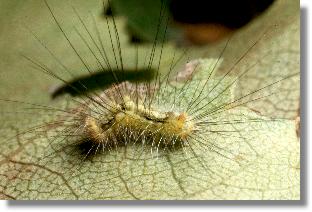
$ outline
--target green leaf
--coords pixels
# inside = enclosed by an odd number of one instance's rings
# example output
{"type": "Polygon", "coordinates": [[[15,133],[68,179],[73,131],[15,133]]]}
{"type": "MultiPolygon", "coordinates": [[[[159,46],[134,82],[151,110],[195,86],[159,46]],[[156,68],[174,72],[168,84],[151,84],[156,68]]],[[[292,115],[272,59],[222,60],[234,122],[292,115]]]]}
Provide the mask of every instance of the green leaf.
{"type": "MultiPolygon", "coordinates": [[[[82,162],[83,154],[76,149],[74,137],[65,140],[56,132],[64,126],[45,124],[62,117],[52,111],[29,110],[30,105],[15,102],[2,101],[0,105],[1,114],[0,141],[1,152],[0,157],[0,197],[4,199],[262,199],[300,199],[300,166],[299,143],[297,139],[295,122],[291,120],[271,119],[260,115],[244,107],[224,107],[223,113],[213,113],[206,119],[212,124],[206,125],[200,139],[192,140],[186,152],[182,148],[171,152],[161,151],[152,157],[149,147],[144,149],[139,145],[121,147],[116,150],[97,155],[90,159],[82,162]],[[39,130],[21,133],[34,125],[42,124],[42,120],[44,125],[43,132],[39,130]]],[[[61,71],[59,67],[29,33],[21,26],[21,22],[26,22],[29,28],[35,31],[40,37],[70,69],[74,75],[80,76],[85,71],[54,24],[45,6],[38,2],[3,1],[0,10],[0,22],[2,29],[0,36],[0,50],[1,66],[0,98],[19,100],[62,108],[67,106],[65,98],[54,102],[49,99],[48,90],[58,82],[42,74],[32,70],[29,66],[29,62],[21,59],[19,51],[40,60],[64,78],[71,79],[69,75],[61,71]]],[[[209,76],[216,59],[200,60],[200,67],[195,73],[194,79],[190,81],[182,101],[185,106],[201,92],[195,88],[206,84],[200,105],[203,106],[224,91],[225,92],[205,109],[211,111],[217,106],[234,101],[241,96],[236,94],[238,85],[226,89],[227,85],[235,79],[235,75],[226,77],[224,81],[209,94],[209,98],[204,98],[221,79],[222,75],[212,74],[207,84],[205,75],[209,76]]],[[[94,58],[75,34],[71,25],[82,26],[77,19],[73,22],[73,12],[66,1],[52,1],[51,6],[56,12],[68,34],[83,56],[92,64],[96,64],[94,58]]],[[[75,5],[86,21],[92,26],[92,18],[88,18],[88,8],[95,14],[101,14],[101,2],[95,1],[75,1],[75,5]]],[[[126,33],[121,31],[124,63],[130,68],[135,67],[136,49],[126,43],[126,33]]],[[[160,71],[166,74],[175,54],[177,59],[181,52],[168,43],[164,50],[160,71]]],[[[185,82],[171,82],[165,92],[183,87],[185,82]]],[[[146,45],[139,48],[139,59],[150,53],[150,46],[146,45]]],[[[190,50],[191,57],[198,58],[198,52],[190,50]]],[[[107,38],[107,30],[102,26],[102,35],[107,38]]],[[[124,21],[117,20],[118,27],[122,28],[124,21]]],[[[108,48],[111,42],[106,38],[104,45],[108,48]]],[[[141,59],[138,65],[143,67],[145,59],[141,59]]],[[[269,60],[268,65],[274,65],[276,60],[269,60]]],[[[173,100],[164,96],[163,101],[167,102],[173,100]]],[[[158,67],[157,61],[152,65],[158,67]]],[[[185,63],[185,58],[179,63],[185,63]]],[[[272,35],[272,39],[279,38],[272,35]]],[[[218,70],[222,73],[222,67],[218,70]]]]}
{"type": "Polygon", "coordinates": [[[158,31],[157,39],[160,44],[164,37],[163,37],[166,30],[170,31],[170,27],[166,29],[167,19],[170,18],[169,7],[169,1],[149,0],[126,0],[128,1],[120,0],[112,0],[111,4],[113,11],[118,15],[120,15],[126,18],[127,28],[132,34],[136,36],[145,41],[153,42],[155,39],[157,31],[158,31]]]}

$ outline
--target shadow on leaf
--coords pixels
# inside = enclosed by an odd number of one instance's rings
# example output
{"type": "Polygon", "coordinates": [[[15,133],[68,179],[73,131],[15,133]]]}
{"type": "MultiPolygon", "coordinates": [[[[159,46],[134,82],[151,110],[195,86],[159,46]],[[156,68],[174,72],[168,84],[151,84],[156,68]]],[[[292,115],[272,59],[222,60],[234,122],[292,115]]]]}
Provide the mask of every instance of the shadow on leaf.
{"type": "Polygon", "coordinates": [[[72,96],[78,96],[83,95],[87,93],[93,92],[97,90],[104,89],[110,86],[115,83],[120,83],[125,81],[136,82],[149,82],[153,80],[155,75],[155,70],[146,68],[147,69],[131,70],[107,70],[96,72],[86,76],[79,77],[70,81],[64,85],[59,87],[51,93],[52,100],[53,99],[60,96],[65,94],[69,94],[72,96]]]}

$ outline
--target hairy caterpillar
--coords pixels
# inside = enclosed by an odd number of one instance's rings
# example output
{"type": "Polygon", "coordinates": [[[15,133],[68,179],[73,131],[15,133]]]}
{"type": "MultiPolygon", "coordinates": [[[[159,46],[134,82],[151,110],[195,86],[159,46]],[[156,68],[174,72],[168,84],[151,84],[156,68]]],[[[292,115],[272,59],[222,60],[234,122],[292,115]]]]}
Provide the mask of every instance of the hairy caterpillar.
{"type": "MultiPolygon", "coordinates": [[[[171,51],[167,52],[159,45],[154,50],[142,51],[130,47],[127,51],[135,54],[131,58],[122,47],[125,41],[120,37],[121,47],[118,47],[118,25],[114,29],[114,21],[110,19],[110,31],[112,38],[104,48],[111,50],[107,60],[113,68],[126,69],[127,65],[137,67],[142,66],[141,62],[148,66],[154,65],[158,71],[154,80],[146,83],[121,81],[118,76],[110,87],[73,98],[68,102],[61,101],[43,104],[34,102],[4,101],[8,107],[12,104],[27,108],[14,111],[15,115],[20,113],[43,119],[42,123],[35,119],[34,124],[23,116],[19,119],[6,121],[1,129],[4,141],[7,145],[0,145],[4,152],[11,148],[15,150],[14,144],[20,141],[22,147],[26,146],[24,154],[15,156],[5,155],[9,162],[26,166],[32,163],[39,164],[38,167],[47,167],[57,173],[62,173],[80,197],[87,199],[82,193],[97,192],[83,187],[89,184],[103,184],[98,198],[102,199],[109,192],[112,199],[121,197],[121,193],[115,194],[116,184],[110,193],[110,185],[101,178],[102,174],[110,172],[108,179],[114,179],[114,171],[118,170],[121,177],[129,169],[133,169],[134,176],[146,167],[154,167],[146,170],[141,176],[147,175],[154,170],[160,172],[168,171],[159,164],[172,163],[173,172],[181,171],[180,175],[172,175],[180,180],[181,187],[186,189],[185,193],[193,193],[187,191],[191,183],[194,188],[210,187],[219,182],[223,173],[235,174],[237,167],[245,168],[252,165],[255,158],[264,154],[257,151],[257,137],[252,137],[254,131],[260,131],[267,136],[270,143],[270,123],[277,124],[281,119],[264,118],[244,108],[233,113],[232,110],[253,102],[258,102],[272,96],[283,98],[285,93],[275,94],[274,87],[280,83],[291,82],[298,74],[286,74],[252,90],[247,90],[241,95],[235,96],[232,91],[237,82],[243,82],[245,76],[253,70],[249,67],[240,66],[235,76],[230,76],[234,71],[227,69],[219,75],[215,74],[221,62],[222,51],[218,52],[216,59],[193,60],[180,72],[174,73],[174,65],[179,58],[179,54],[171,51]],[[200,179],[181,174],[185,170],[196,172],[210,173],[211,177],[200,179]],[[76,182],[84,172],[91,173],[83,185],[76,186],[76,182]],[[93,152],[95,157],[90,160],[86,160],[93,152]],[[9,136],[13,131],[14,139],[9,136]],[[130,65],[125,61],[129,58],[130,65]],[[191,165],[185,167],[186,163],[191,165]]],[[[69,41],[65,40],[65,44],[71,49],[75,48],[78,53],[72,52],[77,59],[68,58],[75,70],[86,69],[92,75],[92,69],[88,63],[78,66],[79,55],[84,62],[91,58],[96,67],[102,68],[97,60],[103,53],[95,28],[91,38],[78,18],[78,30],[84,38],[89,38],[85,51],[81,53],[75,47],[76,42],[85,44],[79,35],[72,38],[66,32],[61,32],[62,36],[66,35],[69,41]],[[99,43],[92,47],[92,38],[99,43]],[[99,54],[93,55],[100,47],[99,54]]],[[[48,54],[48,63],[41,63],[24,53],[26,61],[38,69],[63,81],[64,84],[70,84],[66,70],[62,70],[60,66],[50,66],[53,62],[60,65],[58,60],[66,61],[67,53],[58,52],[62,59],[56,54],[50,54],[45,40],[37,39],[43,43],[39,46],[48,54]]],[[[52,7],[52,15],[47,16],[53,21],[54,14],[61,27],[56,26],[57,30],[64,29],[52,7]]],[[[35,176],[43,170],[39,168],[30,173],[35,176]]],[[[137,193],[131,197],[141,199],[145,197],[137,193]]],[[[131,179],[126,179],[125,182],[135,186],[138,181],[131,183],[131,179]]],[[[158,199],[156,192],[150,192],[156,196],[147,196],[151,199],[158,199]]],[[[250,51],[245,52],[238,60],[243,60],[250,51]]],[[[44,189],[45,182],[38,182],[39,188],[44,189]]],[[[188,198],[185,196],[175,196],[171,193],[171,198],[188,198]]],[[[7,109],[2,111],[4,116],[10,115],[7,109]]],[[[27,198],[22,194],[13,194],[20,198],[27,198]]],[[[160,178],[156,183],[167,185],[160,178]]],[[[224,52],[228,49],[227,44],[223,44],[224,52]]],[[[105,56],[100,61],[105,65],[105,56]]],[[[57,198],[51,194],[48,198],[57,198]]],[[[105,39],[110,38],[107,33],[105,39]]],[[[90,25],[95,24],[90,20],[90,25]]],[[[76,198],[75,195],[68,198],[76,198]]]]}

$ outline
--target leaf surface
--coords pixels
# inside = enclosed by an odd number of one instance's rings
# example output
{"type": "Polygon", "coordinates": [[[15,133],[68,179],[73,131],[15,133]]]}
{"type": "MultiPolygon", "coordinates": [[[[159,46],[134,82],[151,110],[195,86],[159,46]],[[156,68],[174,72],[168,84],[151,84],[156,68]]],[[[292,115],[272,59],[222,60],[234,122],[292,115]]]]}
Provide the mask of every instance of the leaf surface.
{"type": "MultiPolygon", "coordinates": [[[[22,133],[32,126],[48,122],[57,118],[54,113],[27,110],[28,106],[17,102],[1,102],[0,107],[1,111],[0,144],[1,148],[0,163],[0,188],[1,198],[8,199],[212,199],[300,199],[300,178],[299,143],[297,139],[295,122],[291,120],[272,120],[249,110],[247,107],[225,108],[224,112],[209,116],[208,120],[224,124],[206,125],[206,131],[201,135],[201,139],[193,140],[186,152],[181,148],[171,152],[160,151],[158,157],[152,156],[149,148],[144,149],[139,145],[121,147],[116,150],[97,155],[90,160],[81,161],[82,156],[72,143],[73,138],[65,140],[55,132],[55,126],[46,125],[44,133],[32,132],[22,133]],[[239,119],[241,123],[231,123],[239,119]],[[211,149],[211,142],[216,146],[211,149]],[[250,120],[263,120],[258,122],[250,120]]],[[[48,90],[58,82],[31,69],[28,61],[22,60],[19,53],[22,52],[39,59],[64,77],[70,79],[57,65],[37,42],[21,25],[26,19],[29,28],[35,31],[67,66],[78,76],[85,71],[54,24],[45,6],[37,1],[3,1],[0,10],[0,23],[2,27],[0,33],[0,47],[1,69],[0,97],[59,107],[63,107],[66,102],[63,98],[54,102],[49,99],[48,90]]],[[[96,63],[73,29],[72,25],[80,26],[78,20],[73,21],[73,13],[64,1],[54,1],[51,5],[56,12],[68,34],[80,51],[83,58],[89,59],[90,65],[96,63]]],[[[211,65],[197,73],[200,77],[191,82],[182,101],[186,104],[199,92],[196,88],[199,83],[205,84],[205,70],[209,74],[211,70],[211,65]]],[[[123,55],[125,64],[134,68],[135,48],[126,45],[126,32],[121,31],[121,39],[124,49],[123,55]]],[[[174,54],[179,55],[183,51],[174,49],[169,43],[165,48],[163,61],[160,66],[161,72],[167,72],[174,54]]],[[[222,94],[207,110],[221,104],[235,100],[239,83],[222,94]]],[[[77,1],[74,6],[80,8],[88,8],[97,15],[101,12],[101,2],[95,1],[77,1]]],[[[235,76],[228,76],[222,85],[209,94],[216,97],[235,76]]],[[[221,77],[213,75],[204,91],[209,91],[221,77]]],[[[139,58],[143,58],[150,50],[150,46],[143,46],[139,52],[139,58]]],[[[274,75],[281,66],[275,66],[275,60],[269,60],[267,66],[271,66],[274,75]]],[[[117,19],[118,26],[122,30],[123,20],[117,19]]],[[[104,43],[107,47],[112,43],[107,38],[104,43]]],[[[195,50],[191,57],[197,58],[199,53],[195,50]]],[[[200,103],[204,105],[210,101],[208,97],[200,103]]],[[[81,13],[84,18],[89,14],[82,9],[81,13]]],[[[174,83],[170,89],[181,86],[174,83]]],[[[85,18],[91,26],[93,20],[85,18]]],[[[278,39],[283,44],[288,39],[278,39]]],[[[289,47],[284,50],[288,56],[289,47]]],[[[143,65],[144,58],[138,63],[143,65]]],[[[286,27],[285,32],[290,33],[286,27]]]]}

